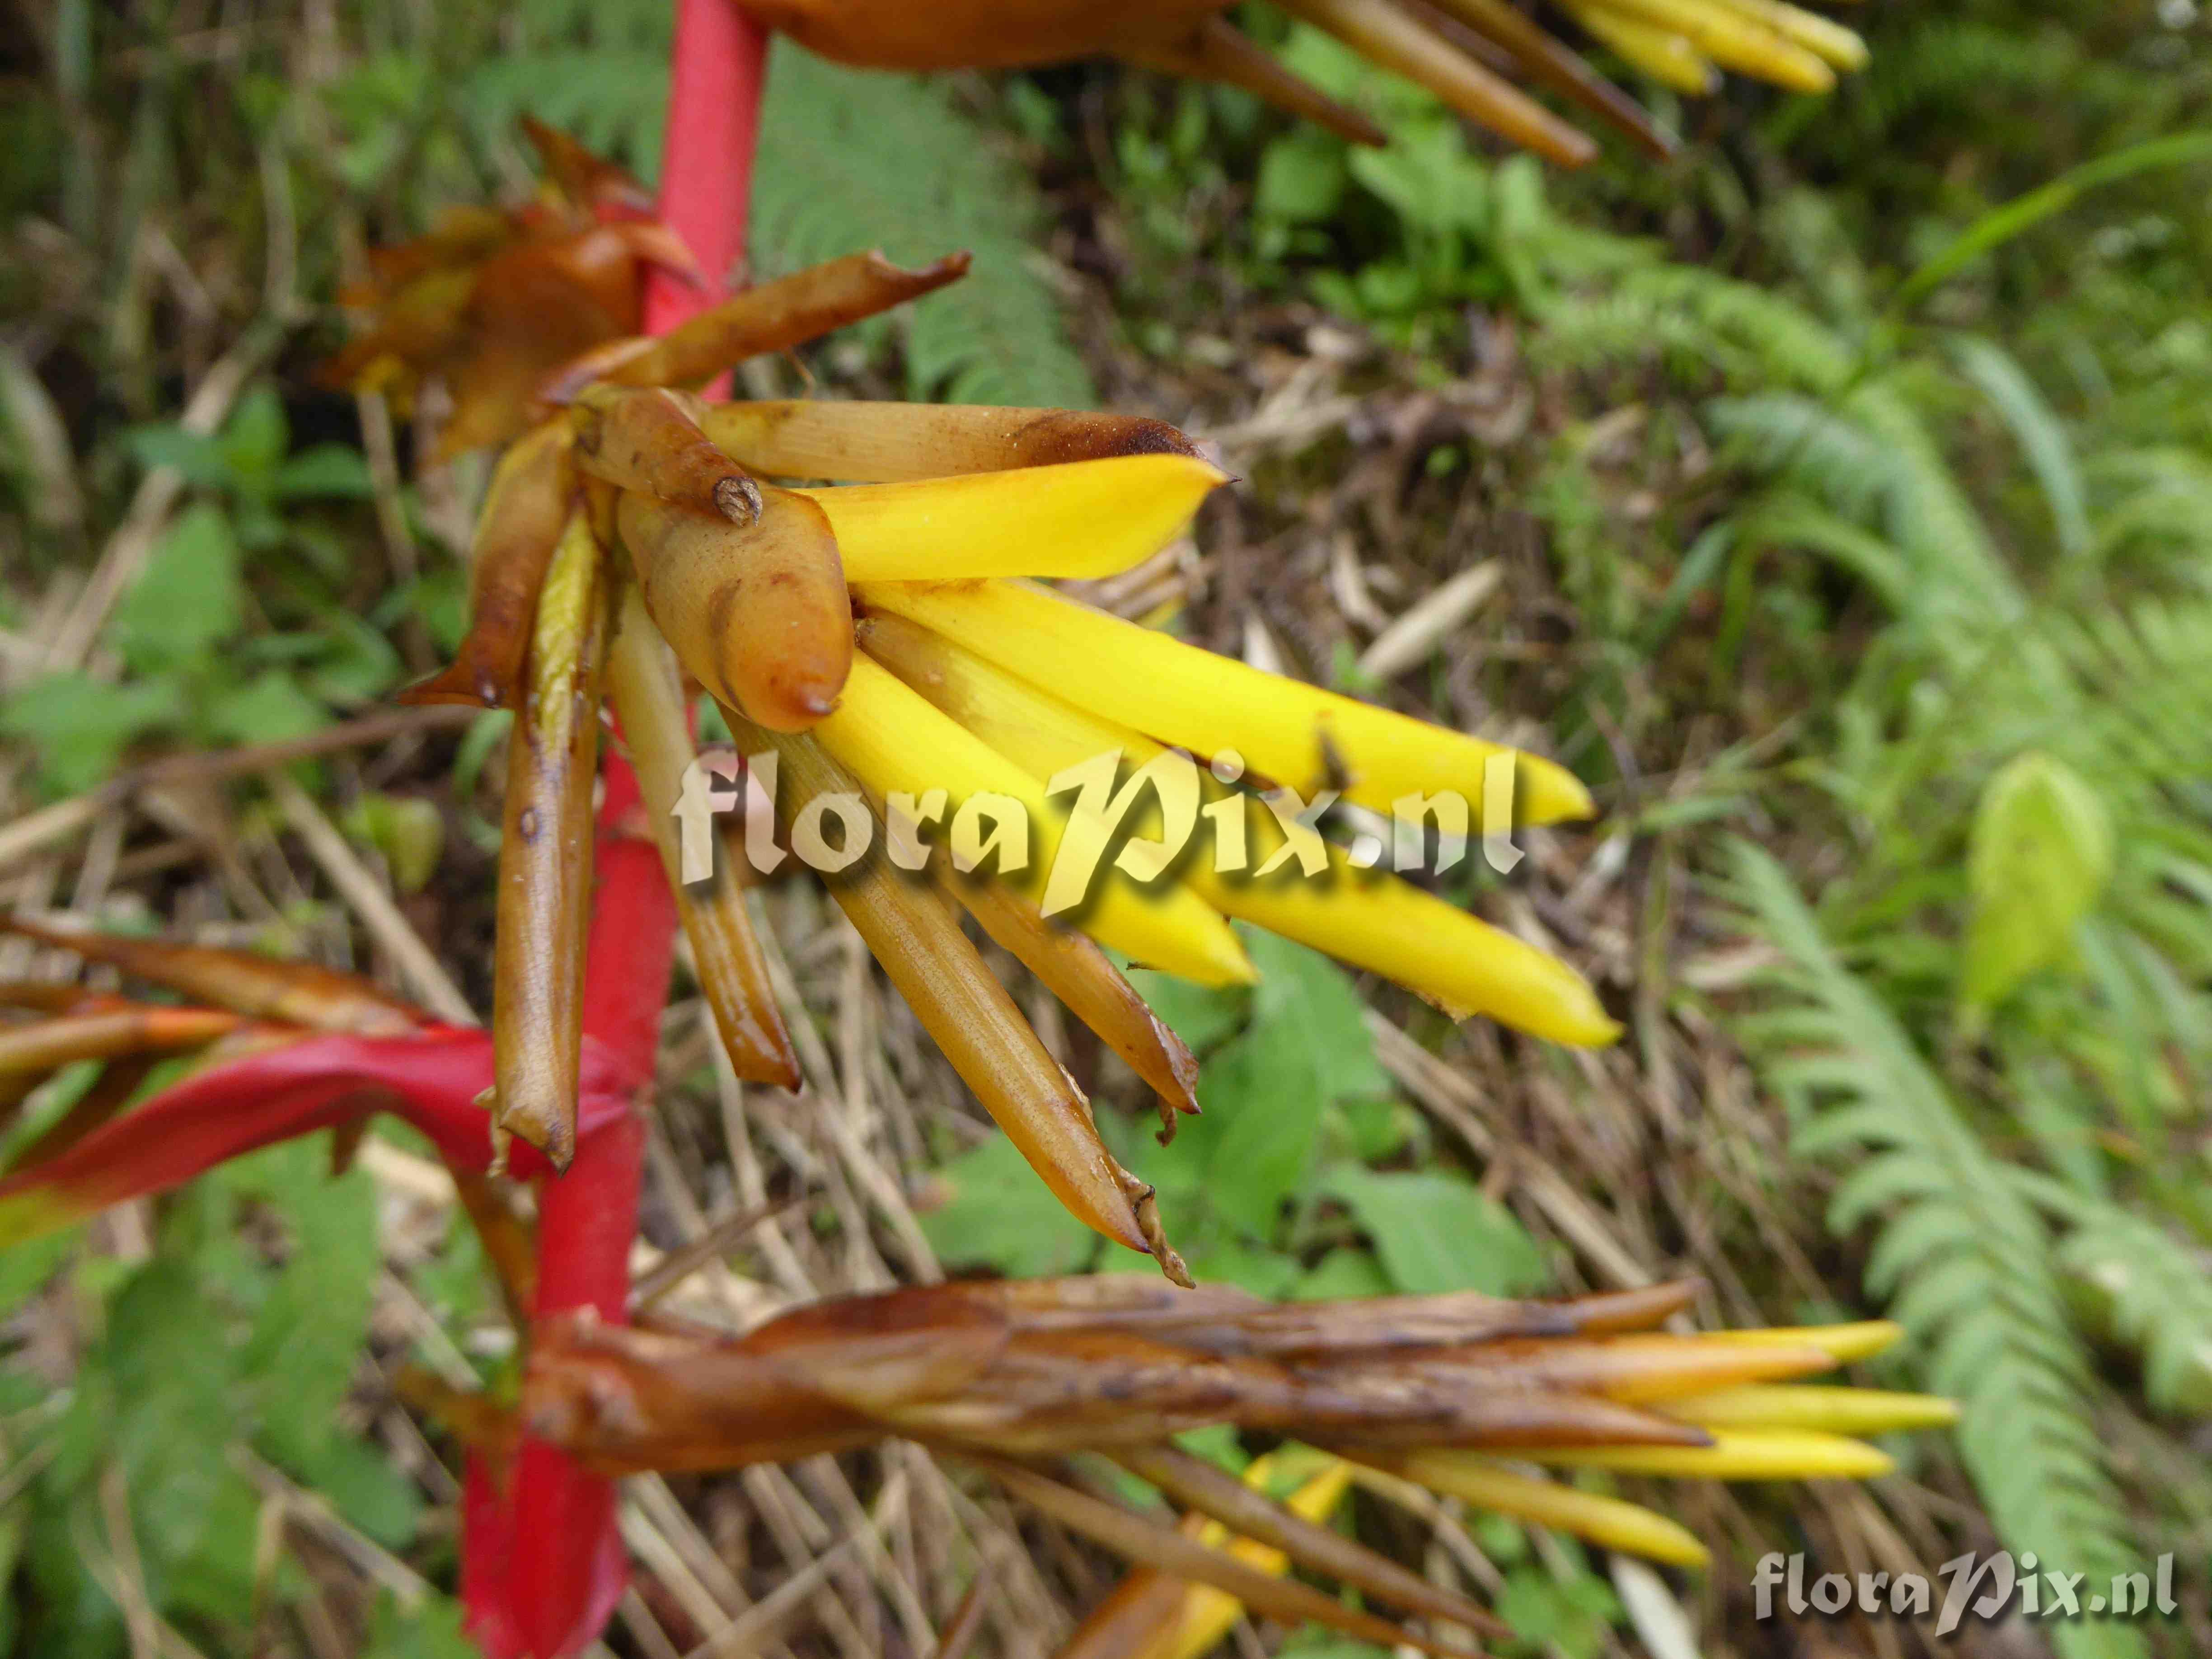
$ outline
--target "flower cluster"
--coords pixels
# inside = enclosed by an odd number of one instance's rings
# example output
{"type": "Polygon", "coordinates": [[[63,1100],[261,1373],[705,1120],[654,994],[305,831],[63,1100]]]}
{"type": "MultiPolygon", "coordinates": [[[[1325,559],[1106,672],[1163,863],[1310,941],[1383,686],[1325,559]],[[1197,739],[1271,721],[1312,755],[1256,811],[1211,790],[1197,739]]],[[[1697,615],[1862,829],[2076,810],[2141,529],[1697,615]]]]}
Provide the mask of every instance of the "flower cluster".
{"type": "MultiPolygon", "coordinates": [[[[889,842],[927,838],[928,821],[984,797],[1019,807],[1037,856],[918,879],[872,857],[830,880],[831,893],[969,1087],[1073,1214],[1181,1278],[1146,1186],[1106,1152],[1085,1100],[990,972],[957,919],[965,908],[1160,1093],[1165,1121],[1195,1109],[1191,1056],[1143,1004],[1106,951],[1206,985],[1255,977],[1231,917],[1288,936],[1408,987],[1458,1018],[1484,1014],[1565,1043],[1609,1042],[1616,1027],[1571,969],[1404,880],[1357,867],[1346,851],[1281,811],[1252,826],[1258,868],[1285,842],[1327,880],[1251,877],[1200,858],[1170,862],[1114,830],[1170,749],[1213,761],[1214,800],[1289,788],[1301,803],[1327,783],[1382,811],[1441,787],[1480,799],[1486,771],[1504,762],[1524,823],[1587,816],[1589,794],[1558,765],[1242,665],[1091,608],[1036,582],[1123,572],[1166,547],[1224,477],[1182,434],[1153,419],[1073,411],[814,400],[705,403],[690,391],[744,356],[784,349],[957,278],[963,258],[906,272],[863,253],[743,291],[660,337],[612,337],[544,374],[490,484],[472,550],[473,626],[453,665],[407,696],[514,709],[495,968],[493,1122],[565,1164],[574,1147],[584,920],[591,889],[591,796],[605,702],[613,711],[722,1037],[740,1078],[795,1086],[798,1068],[730,855],[706,884],[684,882],[679,809],[696,753],[689,716],[695,686],[713,696],[746,753],[776,755],[787,817],[834,793],[889,816],[889,842]],[[1042,888],[1063,845],[1079,844],[1091,865],[1113,842],[1113,868],[1066,928],[1042,888]],[[1048,799],[1072,769],[1088,781],[1064,808],[1048,799]],[[1127,781],[1096,776],[1083,768],[1118,755],[1127,781]]],[[[369,337],[411,373],[435,374],[380,317],[369,337]]],[[[598,163],[592,188],[627,199],[598,163]]]]}
{"type": "MultiPolygon", "coordinates": [[[[1105,8],[1086,0],[965,0],[918,9],[902,0],[745,0],[746,9],[818,52],[854,64],[923,70],[1033,64],[1103,53],[1169,74],[1237,87],[1358,143],[1380,144],[1383,136],[1364,116],[1302,79],[1227,21],[1230,0],[1146,0],[1105,8]]],[[[1642,108],[1510,0],[1275,0],[1282,10],[1331,34],[1375,64],[1425,87],[1466,118],[1561,165],[1581,166],[1597,154],[1592,140],[1521,89],[1530,85],[1555,94],[1621,131],[1650,154],[1666,155],[1673,143],[1642,108]]],[[[1823,93],[1868,60],[1865,45],[1854,32],[1782,0],[1562,0],[1562,9],[1590,37],[1642,74],[1674,90],[1699,96],[1717,90],[1723,67],[1802,93],[1823,93]]]]}

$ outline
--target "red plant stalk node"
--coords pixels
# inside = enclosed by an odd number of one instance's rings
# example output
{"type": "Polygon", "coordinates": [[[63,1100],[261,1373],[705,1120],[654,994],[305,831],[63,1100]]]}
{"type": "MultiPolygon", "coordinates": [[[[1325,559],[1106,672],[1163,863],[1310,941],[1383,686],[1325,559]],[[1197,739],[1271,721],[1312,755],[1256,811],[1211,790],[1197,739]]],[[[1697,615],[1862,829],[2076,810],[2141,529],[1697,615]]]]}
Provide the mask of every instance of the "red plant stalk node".
{"type": "MultiPolygon", "coordinates": [[[[471,1456],[464,1510],[462,1593],[471,1632],[492,1659],[566,1659],[597,1638],[626,1583],[627,1563],[616,1523],[617,1489],[548,1443],[525,1438],[502,1492],[482,1459],[471,1456]]],[[[678,0],[659,216],[690,247],[710,283],[705,289],[656,267],[648,276],[643,319],[648,333],[664,333],[714,301],[743,258],[767,33],[728,0],[678,0]]],[[[585,1030],[641,1077],[650,1079],[678,921],[654,848],[628,828],[641,803],[629,763],[610,749],[603,757],[604,793],[596,855],[598,885],[588,950],[585,1030]]],[[[535,1319],[588,1305],[611,1323],[625,1318],[630,1247],[635,1231],[645,1134],[633,1115],[582,1136],[568,1174],[540,1184],[535,1319]]],[[[710,397],[726,395],[726,378],[707,389],[710,397]]]]}

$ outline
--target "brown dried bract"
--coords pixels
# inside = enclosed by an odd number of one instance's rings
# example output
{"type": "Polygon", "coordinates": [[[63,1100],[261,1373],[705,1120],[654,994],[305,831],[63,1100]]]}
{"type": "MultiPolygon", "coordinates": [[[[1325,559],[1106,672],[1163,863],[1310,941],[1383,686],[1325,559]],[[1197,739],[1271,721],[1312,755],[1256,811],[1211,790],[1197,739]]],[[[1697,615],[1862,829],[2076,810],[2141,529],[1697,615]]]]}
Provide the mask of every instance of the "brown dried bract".
{"type": "Polygon", "coordinates": [[[545,402],[567,403],[594,380],[623,386],[696,386],[750,356],[787,349],[935,290],[966,274],[970,256],[958,252],[917,270],[902,270],[875,252],[846,256],[744,291],[625,356],[607,352],[550,379],[541,391],[545,402]]]}
{"type": "Polygon", "coordinates": [[[277,1021],[322,1030],[388,1036],[416,1029],[420,1020],[413,1010],[365,979],[307,963],[277,960],[239,951],[53,927],[15,916],[0,917],[0,930],[18,933],[253,1020],[277,1021]]]}

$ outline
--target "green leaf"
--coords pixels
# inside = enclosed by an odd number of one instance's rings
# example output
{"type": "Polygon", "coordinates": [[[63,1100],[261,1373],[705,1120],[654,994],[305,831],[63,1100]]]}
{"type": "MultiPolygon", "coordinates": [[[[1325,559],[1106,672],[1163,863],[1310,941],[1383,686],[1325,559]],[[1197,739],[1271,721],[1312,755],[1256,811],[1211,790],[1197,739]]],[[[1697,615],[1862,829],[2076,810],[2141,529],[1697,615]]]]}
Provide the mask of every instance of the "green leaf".
{"type": "Polygon", "coordinates": [[[1348,179],[1343,141],[1310,126],[1301,125],[1271,143],[1262,154],[1255,189],[1253,210],[1255,216],[1296,224],[1318,223],[1334,216],[1348,179]]]}
{"type": "Polygon", "coordinates": [[[230,1465],[225,1452],[237,1420],[233,1351],[223,1337],[226,1321],[184,1261],[163,1255],[134,1275],[109,1304],[105,1336],[88,1357],[62,1432],[63,1446],[50,1473],[76,1493],[64,1501],[94,1504],[100,1469],[112,1463],[121,1478],[149,1583],[163,1585],[163,1598],[226,1622],[241,1620],[251,1603],[258,1497],[230,1465]]]}
{"type": "Polygon", "coordinates": [[[124,436],[125,447],[148,470],[167,466],[180,473],[187,483],[204,489],[228,489],[234,480],[222,445],[216,438],[191,432],[179,424],[164,423],[131,428],[124,436]]]}
{"type": "Polygon", "coordinates": [[[1328,1172],[1322,1189],[1344,1202],[1374,1241],[1383,1268],[1396,1290],[1413,1295],[1473,1290],[1499,1296],[1526,1294],[1544,1285],[1549,1271],[1542,1252],[1511,1214],[1462,1177],[1440,1172],[1377,1173],[1346,1164],[1328,1172]]]}
{"type": "Polygon", "coordinates": [[[1985,1010],[2001,1000],[2027,975],[2068,956],[2075,927],[2096,902],[2112,873],[2114,841],[2110,816],[2093,788],[2069,768],[2046,754],[2023,753],[1996,774],[1984,788],[1973,824],[1968,867],[1972,907],[1960,977],[1960,1000],[1970,1010],[1985,1010]]]}
{"type": "Polygon", "coordinates": [[[434,872],[443,848],[444,823],[434,802],[420,797],[401,797],[374,792],[365,794],[346,815],[343,826],[349,836],[375,848],[383,857],[401,894],[419,892],[434,872]]]}
{"type": "Polygon", "coordinates": [[[1510,1570],[1495,1609],[1532,1652],[1553,1645],[1569,1659],[1593,1659],[1604,1647],[1608,1629],[1625,1616],[1616,1595],[1606,1582],[1587,1572],[1557,1580],[1541,1568],[1530,1565],[1510,1570]]]}
{"type": "Polygon", "coordinates": [[[1392,1083],[1375,1057],[1373,1042],[1365,1028],[1365,1008],[1349,975],[1322,954],[1256,928],[1238,928],[1261,980],[1252,994],[1255,1026],[1272,1036],[1297,1042],[1312,1068],[1317,1090],[1330,1103],[1389,1095],[1392,1083]]]}
{"type": "Polygon", "coordinates": [[[1391,1650],[1358,1640],[1310,1623],[1295,1632],[1279,1650],[1282,1659],[1390,1659],[1391,1650]]]}
{"type": "Polygon", "coordinates": [[[462,1605],[452,1597],[432,1594],[411,1611],[403,1609],[388,1592],[380,1595],[362,1654],[362,1659],[479,1659],[480,1650],[465,1633],[462,1605]]]}
{"type": "Polygon", "coordinates": [[[1322,1115],[1328,1099],[1315,1053],[1290,1029],[1257,1022],[1244,1034],[1217,1052],[1202,1067],[1198,1091],[1206,1114],[1182,1129],[1174,1151],[1206,1157],[1206,1196],[1213,1211],[1256,1238],[1273,1237],[1282,1202],[1303,1185],[1316,1158],[1322,1115]]]}
{"type": "Polygon", "coordinates": [[[329,443],[314,447],[285,460],[271,481],[270,494],[281,500],[320,497],[368,499],[374,495],[374,483],[362,453],[346,444],[329,443]]]}
{"type": "MultiPolygon", "coordinates": [[[[1212,1051],[1201,1070],[1199,1093],[1205,1112],[1182,1125],[1176,1144],[1133,1166],[1157,1172],[1164,1195],[1186,1182],[1202,1190],[1207,1209],[1256,1241],[1273,1238],[1283,1202],[1304,1185],[1316,1163],[1324,1116],[1332,1106],[1387,1096],[1391,1085],[1375,1059],[1362,1004],[1348,976],[1320,954],[1255,929],[1238,930],[1262,978],[1249,995],[1252,1019],[1242,1034],[1212,1051]]],[[[1200,1023],[1210,1036],[1227,1009],[1220,1001],[1201,1000],[1200,1023]]],[[[1170,1020],[1189,1018],[1170,1002],[1170,1020]]]]}
{"type": "Polygon", "coordinates": [[[281,399],[274,388],[264,383],[254,386],[241,398],[221,434],[220,447],[233,476],[241,488],[265,494],[290,445],[289,422],[281,399]]]}
{"type": "Polygon", "coordinates": [[[1490,222],[1490,183],[1481,163],[1469,154],[1457,123],[1434,122],[1396,132],[1389,148],[1354,151],[1347,164],[1353,178],[1394,208],[1410,224],[1433,234],[1461,233],[1480,238],[1490,222]]]}
{"type": "Polygon", "coordinates": [[[1240,988],[1206,988],[1158,970],[1133,968],[1120,963],[1133,987],[1170,1030],[1196,1054],[1202,1054],[1243,1026],[1250,1010],[1250,993],[1240,988]]]}
{"type": "Polygon", "coordinates": [[[919,1218],[933,1249],[949,1265],[991,1267],[1012,1277],[1049,1276],[1079,1271],[1095,1253],[1096,1237],[1064,1210],[1007,1138],[999,1133],[935,1171],[934,1182],[951,1194],[948,1200],[919,1218]]]}
{"type": "Polygon", "coordinates": [[[143,672],[199,660],[238,631],[243,617],[244,599],[239,546],[226,514],[212,504],[202,503],[187,510],[173,526],[140,577],[118,604],[108,629],[108,638],[132,667],[143,672]]]}
{"type": "Polygon", "coordinates": [[[1389,1295],[1395,1287],[1376,1257],[1369,1250],[1340,1247],[1328,1252],[1291,1290],[1291,1299],[1301,1301],[1343,1300],[1389,1295]]]}
{"type": "Polygon", "coordinates": [[[113,772],[125,747],[145,732],[174,724],[183,711],[179,685],[167,678],[115,686],[75,671],[41,678],[0,702],[0,732],[27,742],[37,751],[44,779],[58,793],[75,794],[94,787],[113,772]]]}
{"type": "Polygon", "coordinates": [[[424,1507],[418,1490],[378,1443],[349,1436],[332,1434],[314,1448],[285,1448],[283,1461],[306,1486],[326,1498],[347,1522],[377,1542],[394,1550],[406,1547],[413,1538],[424,1507]]]}
{"type": "Polygon", "coordinates": [[[398,683],[404,670],[400,657],[386,635],[356,616],[334,609],[318,615],[316,632],[307,637],[316,649],[316,659],[307,678],[316,696],[341,704],[367,702],[382,696],[398,683]]]}
{"type": "Polygon", "coordinates": [[[209,729],[216,736],[241,745],[276,742],[319,731],[331,722],[324,705],[303,692],[289,673],[272,667],[243,685],[228,688],[209,700],[204,714],[209,729]]]}
{"type": "Polygon", "coordinates": [[[273,1146],[222,1166],[207,1177],[212,1186],[266,1205],[283,1223],[290,1248],[284,1266],[269,1286],[240,1359],[243,1370],[266,1384],[261,1414],[264,1434],[281,1455],[294,1450],[310,1455],[329,1437],[337,1410],[349,1389],[366,1333],[371,1297],[380,1266],[374,1184],[363,1170],[331,1179],[324,1136],[273,1146]]]}
{"type": "Polygon", "coordinates": [[[76,1253],[82,1237],[82,1225],[64,1228],[0,1250],[0,1319],[12,1315],[23,1303],[45,1286],[76,1253]]]}

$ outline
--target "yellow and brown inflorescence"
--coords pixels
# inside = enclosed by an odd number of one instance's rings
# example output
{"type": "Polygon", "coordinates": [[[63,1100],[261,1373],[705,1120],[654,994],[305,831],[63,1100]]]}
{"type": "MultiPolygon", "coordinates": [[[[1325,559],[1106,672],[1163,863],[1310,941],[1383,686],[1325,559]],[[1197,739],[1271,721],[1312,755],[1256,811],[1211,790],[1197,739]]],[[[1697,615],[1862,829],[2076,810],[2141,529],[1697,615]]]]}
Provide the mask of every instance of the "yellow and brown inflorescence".
{"type": "MultiPolygon", "coordinates": [[[[946,0],[925,7],[903,0],[744,0],[746,9],[821,54],[854,64],[912,70],[1023,66],[1103,54],[1177,76],[1238,87],[1358,143],[1382,143],[1383,135],[1362,114],[1299,77],[1228,21],[1231,0],[946,0]]],[[[1593,141],[1522,89],[1540,87],[1607,123],[1652,155],[1668,155],[1672,143],[1644,110],[1512,0],[1275,0],[1279,9],[1335,37],[1370,63],[1425,88],[1463,116],[1559,165],[1579,166],[1597,154],[1593,141]]],[[[1868,60],[1865,44],[1850,30],[1783,0],[1560,0],[1560,8],[1586,34],[1642,75],[1676,92],[1701,96],[1717,89],[1723,68],[1801,93],[1824,93],[1868,60]]]]}
{"type": "MultiPolygon", "coordinates": [[[[819,827],[832,807],[875,853],[830,880],[830,891],[973,1091],[1075,1215],[1181,1276],[1144,1184],[1107,1153],[1083,1097],[991,975],[957,916],[965,908],[1161,1094],[1164,1121],[1194,1109],[1193,1060],[1133,990],[1106,951],[1207,985],[1255,977],[1230,917],[1292,938],[1409,988],[1459,1018],[1482,1014],[1563,1043],[1607,1042],[1617,1028],[1573,969],[1322,836],[1305,809],[1326,786],[1378,812],[1410,805],[1462,849],[1503,772],[1522,823],[1588,816],[1588,793],[1555,763],[1243,665],[1086,606],[1044,583],[1122,572],[1171,543],[1224,476],[1183,434],[1154,419],[1077,411],[828,401],[704,403],[692,391],[744,357],[784,349],[957,279],[964,257],[911,272],[861,253],[743,291],[658,339],[635,336],[635,312],[561,325],[561,361],[533,356],[529,397],[513,393],[525,325],[487,273],[551,257],[529,216],[492,215],[479,246],[450,227],[385,257],[390,302],[341,362],[386,386],[447,379],[458,429],[511,441],[492,476],[472,548],[472,628],[452,666],[409,695],[514,710],[497,917],[495,1122],[564,1162],[573,1147],[592,795],[604,702],[617,718],[720,1030],[741,1078],[794,1085],[799,1074],[737,876],[745,853],[735,823],[724,825],[709,881],[686,881],[685,823],[700,825],[691,696],[710,692],[787,824],[819,827]],[[488,329],[413,337],[393,320],[431,275],[453,289],[473,269],[467,318],[488,329]]],[[[552,174],[545,216],[564,226],[637,195],[614,170],[539,130],[552,174]]],[[[679,263],[640,220],[630,258],[679,263]]]]}
{"type": "Polygon", "coordinates": [[[580,1316],[537,1331],[515,1423],[607,1473],[727,1468],[907,1437],[975,1467],[1039,1510],[1140,1566],[1079,1631],[1065,1659],[1190,1659],[1224,1632],[1242,1606],[1287,1620],[1316,1620],[1373,1643],[1409,1639],[1404,1629],[1282,1576],[1293,1562],[1412,1615],[1492,1634],[1496,1621],[1465,1601],[1322,1524],[1355,1480],[1388,1497],[1415,1488],[1674,1565],[1704,1566],[1706,1550],[1681,1526],[1644,1507],[1551,1477],[1579,1470],[1742,1480],[1871,1478],[1892,1465],[1865,1437],[1953,1421],[1949,1401],[1799,1381],[1881,1351],[1900,1334],[1890,1323],[1677,1334],[1654,1328],[1686,1310],[1696,1287],[1685,1283],[1559,1302],[1503,1301],[1473,1294],[1278,1305],[1223,1287],[1182,1291],[1129,1276],[947,1285],[812,1304],[736,1339],[673,1323],[618,1329],[580,1316]],[[1175,1436],[1220,1423],[1287,1443],[1245,1482],[1176,1447],[1175,1436]],[[1066,1459],[1108,1458],[1190,1514],[1180,1530],[1102,1496],[1066,1459]]]}

